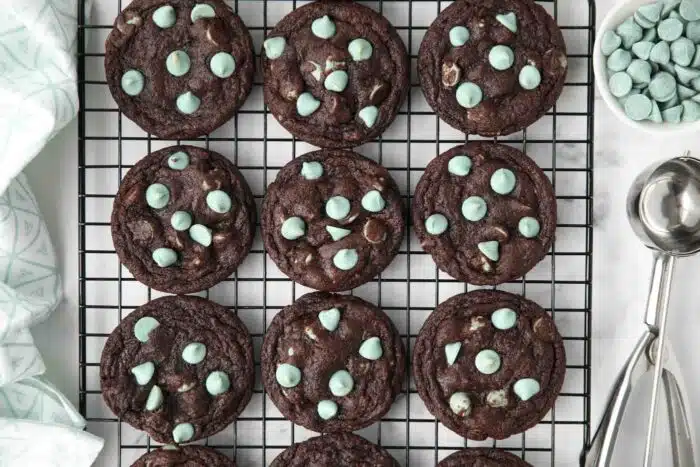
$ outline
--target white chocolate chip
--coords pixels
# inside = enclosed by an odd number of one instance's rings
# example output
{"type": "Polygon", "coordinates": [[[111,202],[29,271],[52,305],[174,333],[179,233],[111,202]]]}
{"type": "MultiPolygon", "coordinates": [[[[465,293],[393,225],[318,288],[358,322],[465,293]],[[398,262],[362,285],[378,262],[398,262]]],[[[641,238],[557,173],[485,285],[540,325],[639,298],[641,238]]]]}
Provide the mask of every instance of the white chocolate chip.
{"type": "Polygon", "coordinates": [[[313,261],[313,254],[308,254],[306,257],[304,262],[308,265],[309,264],[313,261]]]}
{"type": "Polygon", "coordinates": [[[210,191],[212,187],[213,186],[208,183],[208,180],[204,179],[202,183],[202,189],[205,191],[210,191]]]}
{"type": "Polygon", "coordinates": [[[505,390],[494,390],[489,392],[486,397],[486,401],[489,406],[495,408],[504,407],[508,405],[507,391],[505,390]]]}
{"type": "Polygon", "coordinates": [[[294,349],[290,347],[288,350],[288,356],[293,356],[295,352],[294,353],[294,349]]]}
{"type": "Polygon", "coordinates": [[[471,402],[469,397],[466,393],[462,392],[457,392],[450,397],[449,404],[452,411],[459,416],[463,417],[467,417],[471,412],[471,402]]]}
{"type": "Polygon", "coordinates": [[[492,268],[488,261],[488,259],[483,256],[481,256],[482,266],[483,271],[488,273],[492,271],[492,268]]]}
{"type": "Polygon", "coordinates": [[[305,330],[306,335],[311,339],[313,340],[317,340],[317,337],[313,331],[310,327],[306,327],[305,330]]]}
{"type": "Polygon", "coordinates": [[[442,83],[445,87],[450,88],[454,87],[460,81],[461,75],[461,69],[453,62],[445,62],[442,66],[442,83]]]}
{"type": "Polygon", "coordinates": [[[180,393],[186,392],[192,389],[196,384],[197,383],[186,383],[182,385],[176,390],[180,393]]]}
{"type": "Polygon", "coordinates": [[[358,216],[359,214],[359,212],[358,212],[349,217],[347,217],[340,222],[344,225],[352,223],[358,216]]]}
{"type": "Polygon", "coordinates": [[[469,331],[474,331],[486,326],[486,321],[483,317],[479,316],[478,316],[471,319],[469,331]]]}

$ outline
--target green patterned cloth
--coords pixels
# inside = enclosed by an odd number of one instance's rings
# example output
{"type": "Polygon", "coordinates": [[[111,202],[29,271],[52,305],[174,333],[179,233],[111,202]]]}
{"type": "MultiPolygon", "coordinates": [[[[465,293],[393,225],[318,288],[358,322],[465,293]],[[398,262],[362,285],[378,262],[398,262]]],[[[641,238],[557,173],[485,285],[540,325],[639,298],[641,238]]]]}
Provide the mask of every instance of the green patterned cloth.
{"type": "Polygon", "coordinates": [[[40,378],[45,369],[43,361],[33,342],[29,328],[44,319],[55,309],[61,298],[61,284],[53,248],[34,195],[21,171],[56,133],[75,117],[78,108],[75,55],[77,0],[4,0],[0,9],[0,300],[0,467],[54,466],[79,467],[91,465],[102,447],[103,441],[83,431],[86,422],[63,395],[54,387],[40,378]]]}

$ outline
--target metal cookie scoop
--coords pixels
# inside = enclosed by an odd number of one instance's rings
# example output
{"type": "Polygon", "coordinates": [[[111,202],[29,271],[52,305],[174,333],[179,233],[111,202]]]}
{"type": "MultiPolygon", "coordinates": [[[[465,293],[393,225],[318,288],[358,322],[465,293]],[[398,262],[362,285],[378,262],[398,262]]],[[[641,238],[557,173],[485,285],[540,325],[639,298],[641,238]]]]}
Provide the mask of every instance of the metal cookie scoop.
{"type": "Polygon", "coordinates": [[[587,467],[607,467],[611,465],[614,446],[630,394],[645,373],[654,369],[654,378],[643,465],[647,467],[651,466],[656,420],[656,409],[662,381],[666,395],[672,445],[674,467],[694,467],[694,446],[685,403],[686,397],[671,371],[665,367],[664,350],[670,347],[665,342],[665,331],[671,282],[676,257],[688,256],[700,252],[700,160],[689,157],[687,152],[683,157],[675,158],[649,168],[635,180],[628,195],[627,206],[628,217],[635,233],[654,253],[652,276],[645,317],[646,331],[639,341],[616,381],[600,426],[589,448],[582,454],[581,465],[587,467]]]}

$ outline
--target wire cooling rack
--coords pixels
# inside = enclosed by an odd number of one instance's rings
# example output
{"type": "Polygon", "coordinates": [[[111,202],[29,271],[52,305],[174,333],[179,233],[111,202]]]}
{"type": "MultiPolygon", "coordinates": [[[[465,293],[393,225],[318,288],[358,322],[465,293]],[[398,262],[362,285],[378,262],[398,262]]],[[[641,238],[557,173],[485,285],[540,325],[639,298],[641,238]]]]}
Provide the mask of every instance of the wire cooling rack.
{"type": "MultiPolygon", "coordinates": [[[[593,91],[591,55],[595,33],[595,7],[593,1],[552,0],[539,2],[557,19],[567,42],[570,69],[564,91],[554,110],[526,130],[498,140],[526,151],[551,178],[557,195],[559,218],[557,238],[550,255],[523,279],[497,288],[525,295],[551,312],[565,340],[568,364],[566,379],[556,406],[542,422],[525,433],[500,441],[468,442],[437,423],[424,406],[407,374],[403,392],[384,419],[359,433],[384,447],[404,466],[431,466],[459,448],[480,446],[505,448],[536,466],[577,466],[579,452],[590,436],[590,366],[592,241],[593,91]]],[[[108,467],[130,466],[136,458],[158,445],[145,434],[117,420],[102,401],[99,382],[99,358],[107,336],[130,311],[161,294],[137,282],[119,262],[111,241],[109,222],[113,197],[125,172],[147,153],[176,143],[152,138],[119,112],[106,84],[103,65],[104,41],[117,14],[129,1],[95,0],[89,16],[79,1],[79,93],[82,106],[79,116],[79,324],[80,410],[87,420],[88,431],[106,438],[105,447],[96,465],[108,467]]],[[[250,255],[230,279],[201,294],[233,310],[246,324],[254,339],[258,374],[253,399],[237,422],[203,443],[221,450],[243,467],[268,465],[283,448],[316,435],[284,419],[264,393],[259,376],[259,351],[266,326],[281,308],[310,290],[287,279],[266,256],[258,234],[250,255]]],[[[379,140],[360,146],[357,151],[383,164],[398,182],[407,204],[427,163],[440,152],[465,141],[465,136],[440,121],[428,106],[417,83],[416,53],[428,25],[451,2],[419,0],[376,1],[362,2],[384,14],[398,30],[411,54],[412,84],[410,96],[393,124],[379,140]]],[[[398,256],[381,276],[352,292],[378,305],[390,315],[408,345],[412,345],[426,317],[441,301],[472,288],[438,271],[409,229],[398,256]]],[[[253,92],[237,116],[210,136],[185,143],[207,147],[222,153],[238,165],[253,190],[259,207],[266,187],[287,161],[314,148],[291,137],[270,115],[263,104],[261,75],[257,74],[253,92]]],[[[272,0],[238,0],[229,2],[247,24],[259,52],[265,33],[290,10],[307,2],[272,0]]]]}

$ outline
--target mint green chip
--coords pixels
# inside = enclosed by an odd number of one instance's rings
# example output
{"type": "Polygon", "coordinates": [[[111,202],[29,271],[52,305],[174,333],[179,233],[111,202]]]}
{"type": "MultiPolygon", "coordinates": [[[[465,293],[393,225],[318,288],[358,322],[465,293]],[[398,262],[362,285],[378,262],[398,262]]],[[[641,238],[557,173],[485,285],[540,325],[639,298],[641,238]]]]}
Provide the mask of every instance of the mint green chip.
{"type": "Polygon", "coordinates": [[[206,203],[209,208],[213,211],[220,214],[224,214],[230,211],[232,207],[232,201],[229,195],[225,191],[221,190],[214,190],[206,194],[206,203]]]}
{"type": "Polygon", "coordinates": [[[530,399],[535,395],[540,392],[540,385],[538,381],[532,378],[525,378],[523,379],[517,380],[513,386],[513,391],[521,400],[526,401],[530,399]]]}
{"type": "Polygon", "coordinates": [[[152,256],[153,261],[160,267],[168,267],[176,263],[178,259],[177,253],[173,250],[169,248],[158,248],[153,251],[152,256]]]}
{"type": "Polygon", "coordinates": [[[209,247],[211,244],[213,239],[212,236],[212,230],[204,225],[200,224],[195,224],[190,227],[189,231],[189,235],[192,240],[197,243],[205,247],[209,247]]]}
{"type": "Polygon", "coordinates": [[[198,364],[202,362],[206,356],[207,352],[207,347],[203,344],[198,342],[194,342],[185,346],[182,352],[182,359],[186,362],[190,364],[198,364]]]}
{"type": "Polygon", "coordinates": [[[652,102],[649,98],[642,94],[638,94],[630,97],[626,100],[624,108],[626,115],[631,119],[635,121],[639,121],[647,119],[651,114],[653,109],[652,102]]]}
{"type": "Polygon", "coordinates": [[[201,104],[201,100],[190,91],[188,91],[180,95],[176,100],[176,105],[179,111],[184,114],[188,115],[192,114],[197,111],[201,104]]]}
{"type": "Polygon", "coordinates": [[[168,188],[164,184],[158,183],[154,183],[149,186],[146,191],[145,195],[148,206],[154,209],[161,209],[165,207],[168,203],[170,199],[170,194],[168,188]]]}
{"type": "Polygon", "coordinates": [[[632,60],[631,52],[623,49],[617,49],[608,57],[607,62],[607,68],[615,72],[624,71],[630,64],[632,60]]]}
{"type": "Polygon", "coordinates": [[[174,427],[172,434],[174,443],[183,443],[191,440],[194,436],[194,426],[189,423],[180,423],[174,427]]]}
{"type": "Polygon", "coordinates": [[[205,387],[208,393],[213,396],[217,396],[222,394],[226,392],[230,389],[230,380],[227,374],[221,371],[212,371],[207,377],[205,381],[205,387]]]}
{"type": "Polygon", "coordinates": [[[277,382],[283,387],[288,388],[292,388],[297,386],[301,382],[302,376],[300,369],[293,365],[285,363],[278,365],[275,375],[277,382]]]}
{"type": "Polygon", "coordinates": [[[656,63],[664,65],[669,63],[671,58],[670,50],[670,46],[667,42],[661,41],[654,45],[650,51],[649,60],[656,63]]]}
{"type": "Polygon", "coordinates": [[[328,39],[334,36],[336,32],[336,26],[334,22],[333,22],[327,14],[322,17],[314,20],[311,27],[312,33],[316,36],[323,39],[328,39]]]}
{"type": "Polygon", "coordinates": [[[177,211],[172,214],[171,219],[171,226],[177,231],[187,231],[191,227],[193,220],[192,216],[188,212],[182,211],[177,211]]]}
{"type": "Polygon", "coordinates": [[[469,221],[474,222],[479,221],[485,217],[487,212],[487,206],[485,201],[482,197],[476,196],[471,196],[463,201],[462,205],[461,210],[463,217],[469,221]]]}
{"type": "Polygon", "coordinates": [[[363,38],[358,38],[351,41],[348,45],[348,52],[351,56],[354,61],[359,61],[368,60],[372,56],[373,48],[371,43],[367,40],[363,38]]]}
{"type": "Polygon", "coordinates": [[[149,340],[149,335],[154,329],[161,324],[153,317],[146,316],[141,318],[135,323],[133,331],[135,336],[140,342],[145,343],[149,340]]]}
{"type": "Polygon", "coordinates": [[[286,219],[282,224],[281,229],[281,235],[286,239],[291,241],[296,240],[304,236],[306,231],[306,225],[303,219],[299,217],[295,216],[286,219]]]}
{"type": "Polygon", "coordinates": [[[190,18],[193,23],[200,19],[205,18],[213,18],[216,16],[215,11],[213,7],[207,4],[197,4],[192,8],[190,18]]]}
{"type": "Polygon", "coordinates": [[[166,59],[166,68],[169,73],[174,76],[179,77],[183,76],[189,71],[191,64],[190,58],[186,52],[182,50],[177,50],[170,53],[166,59]]]}
{"type": "Polygon", "coordinates": [[[643,36],[643,31],[642,27],[635,23],[633,17],[630,17],[617,27],[615,32],[622,38],[622,44],[625,49],[630,49],[633,44],[641,40],[643,36]]]}
{"type": "Polygon", "coordinates": [[[673,42],[670,47],[671,51],[671,57],[674,62],[675,63],[682,66],[689,66],[694,58],[696,49],[695,44],[689,39],[685,37],[681,37],[673,42]]]}
{"type": "Polygon", "coordinates": [[[312,115],[320,106],[321,102],[317,99],[309,92],[304,92],[297,97],[296,105],[297,111],[300,116],[305,117],[312,115]]]}
{"type": "Polygon", "coordinates": [[[622,39],[614,32],[609,30],[604,32],[601,41],[601,51],[603,55],[607,57],[620,47],[622,44],[622,39]]]}
{"type": "Polygon", "coordinates": [[[372,128],[376,122],[379,113],[379,109],[375,106],[368,106],[361,109],[358,113],[358,117],[362,120],[366,127],[372,128]]]}
{"type": "Polygon", "coordinates": [[[363,358],[370,360],[377,360],[383,356],[383,350],[381,344],[381,340],[377,336],[371,337],[365,340],[361,345],[358,352],[363,358]]]}
{"type": "Polygon", "coordinates": [[[509,308],[500,308],[493,312],[491,316],[491,321],[494,326],[495,327],[500,330],[507,330],[512,328],[516,325],[517,319],[517,313],[513,310],[509,308]]]}
{"type": "Polygon", "coordinates": [[[504,45],[497,45],[492,47],[489,53],[488,59],[491,66],[496,69],[500,71],[506,70],[512,67],[514,60],[514,54],[513,50],[509,47],[504,45]]]}
{"type": "Polygon", "coordinates": [[[341,249],[334,255],[333,260],[334,265],[339,269],[345,271],[351,270],[356,265],[359,260],[359,255],[355,249],[341,249]]]}
{"type": "Polygon", "coordinates": [[[449,32],[450,43],[454,47],[458,47],[462,46],[467,43],[470,37],[470,32],[466,27],[462,26],[454,26],[449,32]]]}
{"type": "Polygon", "coordinates": [[[317,412],[320,418],[324,420],[328,420],[336,417],[338,411],[338,407],[337,403],[331,400],[321,400],[317,405],[317,412]]]}
{"type": "Polygon", "coordinates": [[[279,58],[283,53],[286,46],[286,41],[284,37],[272,37],[265,40],[263,44],[264,51],[267,58],[273,60],[279,58]]]}
{"type": "Polygon", "coordinates": [[[174,8],[170,5],[165,5],[156,9],[153,14],[152,17],[153,22],[161,29],[166,29],[172,27],[176,22],[176,13],[174,8]]]}
{"type": "Polygon", "coordinates": [[[498,241],[487,241],[478,243],[477,247],[482,254],[492,261],[496,262],[500,259],[499,245],[498,241]]]}
{"type": "Polygon", "coordinates": [[[214,75],[222,79],[230,77],[234,72],[236,68],[235,58],[230,54],[226,52],[218,52],[210,59],[210,69],[214,75]]]}
{"type": "Polygon", "coordinates": [[[513,191],[517,182],[515,174],[510,169],[500,168],[493,173],[490,179],[490,185],[493,191],[502,195],[507,195],[513,191]]]}
{"type": "Polygon", "coordinates": [[[346,71],[342,70],[335,70],[329,74],[326,78],[324,82],[324,86],[327,90],[335,92],[340,92],[344,91],[347,86],[348,82],[348,75],[346,71]]]}
{"type": "Polygon", "coordinates": [[[664,20],[658,25],[657,30],[658,35],[661,40],[668,42],[672,42],[679,38],[683,34],[684,26],[682,22],[678,19],[670,17],[664,20]]]}
{"type": "Polygon", "coordinates": [[[133,97],[138,95],[142,92],[144,87],[145,79],[143,75],[139,70],[132,69],[125,72],[121,80],[121,87],[124,92],[128,95],[133,97]]]}
{"type": "Polygon", "coordinates": [[[370,212],[377,213],[382,211],[385,207],[386,203],[381,194],[378,190],[371,190],[362,197],[361,203],[362,207],[366,210],[370,212]]]}
{"type": "Polygon", "coordinates": [[[456,94],[456,99],[459,105],[465,108],[470,109],[475,107],[481,103],[483,97],[483,93],[481,89],[477,84],[470,82],[464,82],[457,87],[456,94]]]}
{"type": "Polygon", "coordinates": [[[440,235],[446,231],[448,227],[448,220],[444,215],[437,213],[438,214],[433,214],[426,219],[425,224],[426,231],[431,235],[440,235]]]}
{"type": "Polygon", "coordinates": [[[626,72],[622,71],[613,74],[609,80],[609,88],[611,93],[616,97],[623,97],[627,95],[631,91],[633,83],[632,84],[632,79],[626,72]]]}
{"type": "Polygon", "coordinates": [[[518,227],[520,234],[527,238],[533,238],[537,236],[540,232],[540,224],[538,220],[532,217],[527,216],[520,219],[518,227]]]}
{"type": "Polygon", "coordinates": [[[472,162],[470,158],[466,155],[458,155],[453,157],[452,157],[448,163],[448,172],[454,175],[459,176],[464,176],[468,175],[470,171],[472,166],[472,162]]]}
{"type": "Polygon", "coordinates": [[[341,220],[345,218],[350,212],[351,207],[350,202],[348,199],[342,196],[333,196],[326,202],[325,207],[325,211],[327,215],[331,218],[335,220],[341,220]]]}
{"type": "Polygon", "coordinates": [[[651,51],[654,46],[654,43],[650,41],[641,41],[634,44],[631,49],[632,53],[639,58],[643,60],[649,60],[651,51]]]}

